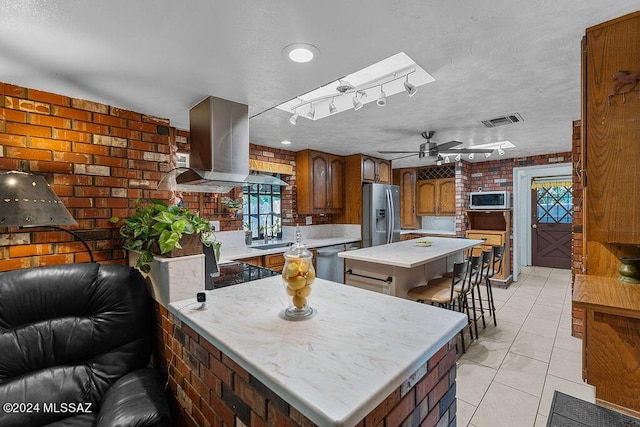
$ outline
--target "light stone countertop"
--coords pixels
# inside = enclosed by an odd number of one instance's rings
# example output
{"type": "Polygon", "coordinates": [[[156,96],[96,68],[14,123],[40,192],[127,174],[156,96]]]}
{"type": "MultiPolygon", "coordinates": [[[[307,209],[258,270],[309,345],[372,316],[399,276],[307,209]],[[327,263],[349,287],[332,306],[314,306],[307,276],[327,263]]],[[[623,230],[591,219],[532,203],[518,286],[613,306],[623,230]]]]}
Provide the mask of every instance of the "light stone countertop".
{"type": "MultiPolygon", "coordinates": [[[[227,247],[223,246],[221,249],[221,263],[225,260],[239,260],[252,257],[286,252],[289,248],[285,247],[266,249],[257,249],[254,247],[265,243],[262,242],[255,242],[255,244],[251,246],[243,246],[227,247]]],[[[326,238],[311,238],[303,239],[302,243],[309,249],[314,248],[335,245],[360,241],[360,238],[356,237],[330,237],[326,238]]],[[[291,242],[294,240],[281,240],[284,242],[288,241],[291,242]]],[[[275,241],[270,241],[270,243],[279,243],[275,241]]]]}
{"type": "Polygon", "coordinates": [[[273,277],[207,292],[207,307],[203,310],[196,310],[195,298],[169,304],[170,311],[316,424],[330,426],[351,426],[359,421],[402,384],[438,350],[454,337],[467,322],[464,314],[316,278],[309,303],[316,311],[315,316],[303,321],[286,321],[278,315],[289,303],[280,277],[273,277]]]}
{"type": "Polygon", "coordinates": [[[406,268],[413,268],[448,256],[469,248],[482,244],[483,240],[475,240],[463,238],[431,237],[420,238],[397,242],[389,244],[365,248],[339,253],[338,256],[342,258],[406,268]],[[432,241],[432,245],[427,247],[417,246],[415,242],[426,240],[432,241]]]}

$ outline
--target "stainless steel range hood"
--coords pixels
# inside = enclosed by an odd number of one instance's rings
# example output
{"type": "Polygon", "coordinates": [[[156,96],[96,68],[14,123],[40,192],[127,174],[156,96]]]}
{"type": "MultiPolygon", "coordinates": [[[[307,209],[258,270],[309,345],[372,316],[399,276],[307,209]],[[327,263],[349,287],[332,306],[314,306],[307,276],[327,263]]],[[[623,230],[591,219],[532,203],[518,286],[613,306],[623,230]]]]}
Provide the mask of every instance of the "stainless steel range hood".
{"type": "Polygon", "coordinates": [[[159,188],[181,191],[226,193],[239,186],[250,184],[265,184],[287,186],[285,182],[272,176],[249,174],[249,129],[248,106],[246,105],[215,97],[208,97],[190,109],[190,169],[176,169],[163,178],[159,188]]]}

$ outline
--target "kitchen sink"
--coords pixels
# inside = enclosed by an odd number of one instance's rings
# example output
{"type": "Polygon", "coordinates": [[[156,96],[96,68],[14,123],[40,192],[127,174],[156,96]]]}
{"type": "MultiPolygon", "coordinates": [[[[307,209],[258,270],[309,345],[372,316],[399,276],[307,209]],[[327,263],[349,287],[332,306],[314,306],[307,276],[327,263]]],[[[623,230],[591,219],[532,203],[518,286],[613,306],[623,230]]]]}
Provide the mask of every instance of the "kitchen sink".
{"type": "Polygon", "coordinates": [[[251,248],[256,249],[263,250],[279,248],[291,246],[294,242],[275,242],[277,243],[273,243],[258,245],[252,245],[251,248]]]}

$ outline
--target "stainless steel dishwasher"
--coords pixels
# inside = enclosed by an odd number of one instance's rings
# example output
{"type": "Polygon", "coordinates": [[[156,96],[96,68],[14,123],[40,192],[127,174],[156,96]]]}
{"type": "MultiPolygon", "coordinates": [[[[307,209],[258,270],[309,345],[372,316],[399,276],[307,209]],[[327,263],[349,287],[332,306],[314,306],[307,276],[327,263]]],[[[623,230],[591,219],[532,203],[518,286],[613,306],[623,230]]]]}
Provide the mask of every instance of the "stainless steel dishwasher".
{"type": "Polygon", "coordinates": [[[350,250],[359,249],[360,245],[358,241],[357,243],[352,243],[336,245],[318,248],[317,253],[317,277],[339,283],[344,283],[344,259],[337,256],[337,254],[346,250],[350,250]]]}

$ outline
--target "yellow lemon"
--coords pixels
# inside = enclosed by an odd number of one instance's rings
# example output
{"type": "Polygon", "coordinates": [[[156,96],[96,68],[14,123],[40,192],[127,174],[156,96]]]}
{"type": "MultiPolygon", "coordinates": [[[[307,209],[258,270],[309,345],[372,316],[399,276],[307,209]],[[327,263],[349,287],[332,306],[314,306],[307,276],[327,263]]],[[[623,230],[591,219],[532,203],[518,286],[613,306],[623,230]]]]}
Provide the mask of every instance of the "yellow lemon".
{"type": "Polygon", "coordinates": [[[300,276],[296,276],[294,277],[289,279],[285,281],[289,287],[293,290],[297,290],[301,289],[306,285],[306,281],[304,277],[300,276]]]}
{"type": "Polygon", "coordinates": [[[286,290],[287,294],[290,296],[295,296],[298,291],[295,290],[288,286],[287,285],[286,290]]]}
{"type": "Polygon", "coordinates": [[[303,308],[306,304],[306,298],[302,297],[300,297],[296,295],[297,296],[293,296],[292,301],[294,305],[298,308],[303,308]]]}
{"type": "Polygon", "coordinates": [[[300,271],[299,265],[295,262],[289,262],[286,267],[284,275],[285,273],[289,278],[296,276],[300,271]]]}
{"type": "Polygon", "coordinates": [[[314,282],[316,275],[315,276],[315,271],[312,269],[311,269],[307,272],[306,277],[306,285],[310,285],[314,282]]]}
{"type": "Polygon", "coordinates": [[[306,298],[310,295],[312,288],[312,286],[311,285],[307,285],[300,289],[295,292],[295,294],[299,297],[306,298]]]}
{"type": "Polygon", "coordinates": [[[310,266],[310,262],[307,260],[301,260],[299,270],[301,271],[299,272],[305,273],[309,271],[310,266]]]}

